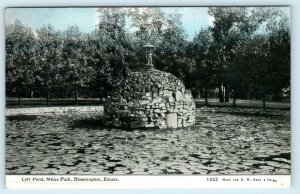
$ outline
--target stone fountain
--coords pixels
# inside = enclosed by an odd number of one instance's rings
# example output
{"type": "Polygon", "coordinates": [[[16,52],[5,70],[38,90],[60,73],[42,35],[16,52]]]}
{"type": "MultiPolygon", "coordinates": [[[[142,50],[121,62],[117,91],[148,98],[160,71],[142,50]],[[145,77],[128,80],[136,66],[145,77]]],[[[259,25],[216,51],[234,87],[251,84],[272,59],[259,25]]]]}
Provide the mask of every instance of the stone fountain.
{"type": "Polygon", "coordinates": [[[144,46],[147,53],[147,64],[144,64],[139,71],[129,73],[125,80],[112,92],[111,98],[107,103],[105,107],[105,113],[107,117],[106,125],[110,126],[127,129],[152,128],[166,129],[164,128],[177,128],[191,126],[195,123],[195,105],[190,91],[186,89],[182,81],[173,75],[169,73],[155,69],[152,60],[153,45],[149,44],[144,46]]]}

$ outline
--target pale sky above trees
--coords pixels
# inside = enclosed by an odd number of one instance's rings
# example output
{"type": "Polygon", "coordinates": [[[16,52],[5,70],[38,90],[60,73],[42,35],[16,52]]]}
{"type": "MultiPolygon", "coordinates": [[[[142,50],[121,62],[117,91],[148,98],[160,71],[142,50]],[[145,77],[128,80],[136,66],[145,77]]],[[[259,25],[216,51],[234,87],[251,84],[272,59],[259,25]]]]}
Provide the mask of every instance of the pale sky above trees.
{"type": "MultiPolygon", "coordinates": [[[[95,29],[95,25],[98,23],[97,8],[93,8],[89,7],[90,8],[10,8],[6,9],[6,23],[9,24],[13,23],[15,20],[19,20],[25,25],[35,30],[45,25],[51,24],[56,30],[65,30],[68,26],[77,25],[82,32],[87,33],[91,32],[95,29]]],[[[181,8],[176,10],[182,15],[182,25],[187,35],[188,40],[192,40],[196,32],[198,32],[200,28],[205,27],[212,25],[213,20],[207,12],[208,8],[206,7],[179,7],[181,8]]],[[[164,7],[166,8],[161,8],[167,13],[172,12],[177,8],[164,7]]],[[[289,7],[282,7],[283,11],[288,15],[291,13],[289,7]]]]}

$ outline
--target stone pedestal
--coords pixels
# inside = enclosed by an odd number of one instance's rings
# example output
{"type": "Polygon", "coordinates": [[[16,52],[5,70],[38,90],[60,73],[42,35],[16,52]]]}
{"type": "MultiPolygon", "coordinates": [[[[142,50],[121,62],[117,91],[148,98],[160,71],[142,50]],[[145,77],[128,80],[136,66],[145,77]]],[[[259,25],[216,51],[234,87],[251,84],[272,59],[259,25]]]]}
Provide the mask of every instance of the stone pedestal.
{"type": "Polygon", "coordinates": [[[166,122],[167,128],[175,128],[179,127],[177,125],[177,114],[175,113],[169,113],[171,114],[166,114],[166,122]]]}

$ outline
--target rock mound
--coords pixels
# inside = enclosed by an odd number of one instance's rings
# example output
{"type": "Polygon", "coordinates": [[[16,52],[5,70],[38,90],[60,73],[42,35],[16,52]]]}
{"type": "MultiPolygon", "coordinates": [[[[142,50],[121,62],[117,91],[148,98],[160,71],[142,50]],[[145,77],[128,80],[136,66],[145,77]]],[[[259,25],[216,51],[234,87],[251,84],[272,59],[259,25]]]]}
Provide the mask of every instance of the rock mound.
{"type": "Polygon", "coordinates": [[[169,73],[150,68],[151,69],[145,69],[135,72],[131,72],[123,82],[112,91],[112,96],[105,107],[105,111],[108,118],[107,124],[111,126],[133,129],[138,128],[173,128],[190,126],[195,123],[195,105],[190,91],[185,89],[184,84],[175,76],[169,73]]]}

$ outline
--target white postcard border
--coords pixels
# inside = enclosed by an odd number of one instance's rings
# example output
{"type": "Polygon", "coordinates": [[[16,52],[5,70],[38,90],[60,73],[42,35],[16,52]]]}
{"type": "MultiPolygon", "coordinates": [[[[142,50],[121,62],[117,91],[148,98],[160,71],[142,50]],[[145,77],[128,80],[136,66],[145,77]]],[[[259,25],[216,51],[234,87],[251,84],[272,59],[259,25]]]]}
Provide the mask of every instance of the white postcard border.
{"type": "Polygon", "coordinates": [[[291,185],[291,175],[226,175],[222,176],[218,175],[204,176],[196,176],[191,175],[187,176],[183,175],[176,176],[160,175],[147,176],[141,175],[142,176],[123,175],[125,176],[97,175],[93,176],[89,175],[6,175],[6,188],[9,189],[151,189],[170,189],[168,188],[177,189],[220,189],[237,188],[235,189],[244,188],[253,188],[258,189],[271,188],[276,189],[289,188],[291,185]]]}

